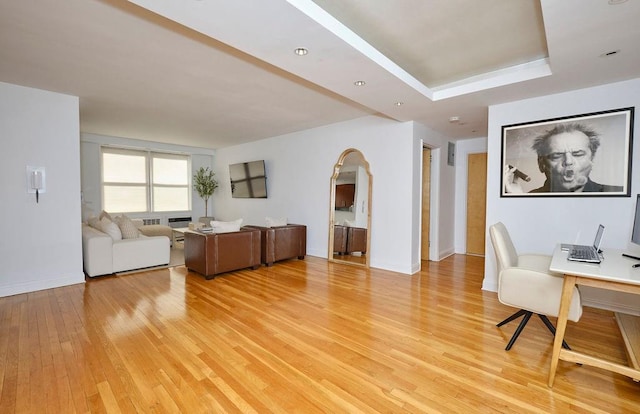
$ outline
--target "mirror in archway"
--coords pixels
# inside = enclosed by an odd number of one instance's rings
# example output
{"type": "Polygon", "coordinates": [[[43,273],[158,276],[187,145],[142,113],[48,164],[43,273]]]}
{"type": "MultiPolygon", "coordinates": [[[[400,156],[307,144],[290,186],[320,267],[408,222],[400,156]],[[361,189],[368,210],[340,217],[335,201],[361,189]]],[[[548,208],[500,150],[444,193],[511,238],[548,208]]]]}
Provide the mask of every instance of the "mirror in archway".
{"type": "Polygon", "coordinates": [[[368,163],[363,155],[358,149],[349,148],[342,153],[334,167],[331,183],[329,235],[329,260],[339,262],[365,266],[369,267],[371,222],[371,200],[372,178],[368,163]]]}

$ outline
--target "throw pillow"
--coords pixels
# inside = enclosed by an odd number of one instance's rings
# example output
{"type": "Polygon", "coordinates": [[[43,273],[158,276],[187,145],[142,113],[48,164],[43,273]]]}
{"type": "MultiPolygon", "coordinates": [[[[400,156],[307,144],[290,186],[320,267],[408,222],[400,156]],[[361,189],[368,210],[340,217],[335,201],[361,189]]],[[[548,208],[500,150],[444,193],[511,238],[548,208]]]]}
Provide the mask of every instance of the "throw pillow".
{"type": "Polygon", "coordinates": [[[234,232],[239,231],[242,225],[243,219],[241,218],[234,221],[227,222],[221,221],[211,221],[210,223],[214,233],[223,233],[234,232]]]}
{"type": "Polygon", "coordinates": [[[286,226],[288,223],[287,218],[279,218],[265,217],[266,225],[268,227],[286,226]]]}
{"type": "Polygon", "coordinates": [[[103,217],[100,221],[100,230],[107,234],[115,241],[122,240],[122,235],[118,225],[107,218],[103,217]]]}
{"type": "Polygon", "coordinates": [[[98,218],[101,220],[104,216],[105,217],[111,221],[113,221],[113,219],[108,212],[107,212],[103,210],[100,214],[98,218]]]}
{"type": "Polygon", "coordinates": [[[138,229],[130,218],[125,215],[122,215],[116,218],[116,222],[121,232],[123,239],[131,239],[139,237],[139,233],[138,229]]]}
{"type": "Polygon", "coordinates": [[[133,219],[130,219],[136,228],[140,229],[143,225],[144,227],[144,220],[142,219],[137,218],[133,219]]]}
{"type": "Polygon", "coordinates": [[[97,217],[93,216],[88,219],[88,224],[89,226],[98,230],[101,230],[100,223],[100,219],[97,217]]]}

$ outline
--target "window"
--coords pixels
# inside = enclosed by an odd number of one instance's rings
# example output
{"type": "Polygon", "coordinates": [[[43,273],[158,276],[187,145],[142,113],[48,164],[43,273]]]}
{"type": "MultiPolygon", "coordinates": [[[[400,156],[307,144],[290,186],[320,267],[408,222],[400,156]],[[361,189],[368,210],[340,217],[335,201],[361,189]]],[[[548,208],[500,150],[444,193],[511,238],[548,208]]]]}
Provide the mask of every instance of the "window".
{"type": "Polygon", "coordinates": [[[189,189],[188,160],[187,156],[168,154],[152,153],[152,175],[153,191],[152,195],[153,205],[153,211],[184,211],[189,210],[190,193],[189,189]]]}
{"type": "Polygon", "coordinates": [[[110,212],[124,212],[128,213],[147,212],[188,211],[190,207],[189,157],[185,155],[103,147],[102,152],[102,167],[103,209],[110,212]]]}

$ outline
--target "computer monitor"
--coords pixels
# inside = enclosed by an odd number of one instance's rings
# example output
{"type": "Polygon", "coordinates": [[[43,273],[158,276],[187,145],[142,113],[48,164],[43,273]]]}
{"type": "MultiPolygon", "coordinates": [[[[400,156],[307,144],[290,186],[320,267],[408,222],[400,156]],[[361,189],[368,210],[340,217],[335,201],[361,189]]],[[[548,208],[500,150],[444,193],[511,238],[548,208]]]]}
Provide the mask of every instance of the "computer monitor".
{"type": "Polygon", "coordinates": [[[634,217],[634,221],[632,231],[631,240],[635,245],[640,245],[640,194],[637,195],[634,217]]]}
{"type": "Polygon", "coordinates": [[[633,220],[633,224],[630,243],[629,242],[626,251],[623,255],[624,256],[635,259],[640,260],[640,194],[638,194],[636,198],[636,202],[633,220]]]}

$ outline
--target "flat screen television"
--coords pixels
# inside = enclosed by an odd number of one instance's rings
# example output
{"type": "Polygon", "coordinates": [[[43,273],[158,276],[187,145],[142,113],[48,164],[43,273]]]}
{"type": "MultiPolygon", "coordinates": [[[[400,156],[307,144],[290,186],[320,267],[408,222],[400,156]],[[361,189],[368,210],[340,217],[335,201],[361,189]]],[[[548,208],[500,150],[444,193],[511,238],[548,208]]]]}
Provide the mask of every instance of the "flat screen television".
{"type": "Polygon", "coordinates": [[[265,164],[264,160],[255,161],[233,164],[229,165],[231,188],[233,198],[267,198],[266,174],[265,169],[265,164]]]}

